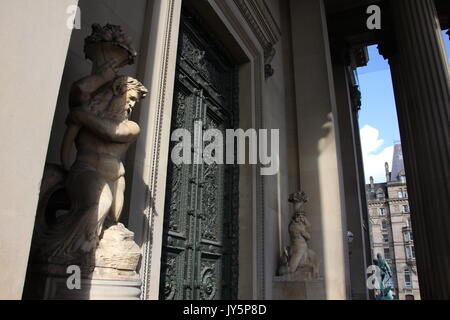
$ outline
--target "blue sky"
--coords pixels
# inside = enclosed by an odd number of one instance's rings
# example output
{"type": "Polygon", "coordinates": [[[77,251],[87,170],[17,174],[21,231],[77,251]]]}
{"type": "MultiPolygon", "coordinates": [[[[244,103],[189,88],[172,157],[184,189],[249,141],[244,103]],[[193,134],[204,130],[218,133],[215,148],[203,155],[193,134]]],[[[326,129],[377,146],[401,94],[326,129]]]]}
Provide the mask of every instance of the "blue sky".
{"type": "MultiPolygon", "coordinates": [[[[372,46],[368,48],[369,54],[369,62],[367,66],[358,68],[358,75],[360,88],[362,96],[362,107],[359,116],[359,123],[361,131],[361,140],[363,152],[365,174],[367,184],[370,176],[374,177],[375,182],[385,182],[384,163],[388,162],[390,166],[392,165],[393,145],[400,141],[400,137],[390,70],[387,61],[379,54],[376,46],[372,46]]],[[[450,53],[450,45],[449,36],[443,32],[443,36],[448,53],[450,53]]]]}

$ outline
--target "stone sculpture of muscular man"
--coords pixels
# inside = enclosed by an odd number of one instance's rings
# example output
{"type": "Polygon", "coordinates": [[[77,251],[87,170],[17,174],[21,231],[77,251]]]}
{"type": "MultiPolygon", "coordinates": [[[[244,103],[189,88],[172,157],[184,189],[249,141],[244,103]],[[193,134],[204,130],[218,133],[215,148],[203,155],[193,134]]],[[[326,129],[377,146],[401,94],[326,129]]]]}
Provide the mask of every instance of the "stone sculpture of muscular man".
{"type": "Polygon", "coordinates": [[[65,181],[65,187],[70,203],[70,210],[55,223],[46,227],[40,237],[40,251],[53,262],[59,260],[65,262],[79,259],[94,250],[98,244],[99,239],[105,220],[110,219],[112,223],[118,223],[123,206],[125,183],[125,171],[121,159],[129,147],[138,137],[140,129],[137,123],[129,120],[131,112],[137,102],[146,96],[147,90],[140,82],[131,77],[118,75],[116,70],[124,65],[132,63],[136,54],[131,45],[131,40],[123,34],[119,26],[107,25],[103,27],[94,24],[92,35],[86,39],[85,48],[86,57],[93,62],[92,74],[77,81],[72,85],[69,104],[70,110],[66,123],[68,127],[65,134],[61,150],[61,159],[64,169],[68,171],[65,181]],[[75,143],[77,150],[76,159],[72,166],[69,162],[71,147],[75,143]]]}

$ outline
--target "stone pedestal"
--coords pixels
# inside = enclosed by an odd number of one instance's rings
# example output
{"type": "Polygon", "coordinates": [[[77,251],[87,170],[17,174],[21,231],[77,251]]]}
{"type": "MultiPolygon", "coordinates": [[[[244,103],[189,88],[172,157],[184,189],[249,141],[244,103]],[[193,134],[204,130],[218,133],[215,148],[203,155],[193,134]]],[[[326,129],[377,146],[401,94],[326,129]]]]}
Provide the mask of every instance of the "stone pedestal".
{"type": "Polygon", "coordinates": [[[140,249],[133,240],[134,234],[121,224],[117,224],[109,227],[105,230],[96,250],[76,263],[57,261],[55,256],[51,262],[32,264],[29,271],[27,285],[23,294],[24,299],[65,300],[139,300],[141,292],[141,280],[136,271],[140,258],[140,249]],[[71,284],[76,283],[76,270],[68,267],[79,267],[79,275],[81,279],[81,289],[69,289],[67,283],[71,284]]]}
{"type": "Polygon", "coordinates": [[[289,276],[284,276],[280,277],[275,277],[273,281],[273,300],[325,300],[326,296],[324,280],[323,279],[311,280],[304,280],[302,281],[294,280],[289,276]]]}
{"type": "Polygon", "coordinates": [[[47,300],[139,300],[141,291],[141,280],[106,280],[84,279],[81,280],[81,288],[70,290],[67,286],[67,278],[55,277],[48,277],[45,282],[45,286],[44,299],[47,300]]]}

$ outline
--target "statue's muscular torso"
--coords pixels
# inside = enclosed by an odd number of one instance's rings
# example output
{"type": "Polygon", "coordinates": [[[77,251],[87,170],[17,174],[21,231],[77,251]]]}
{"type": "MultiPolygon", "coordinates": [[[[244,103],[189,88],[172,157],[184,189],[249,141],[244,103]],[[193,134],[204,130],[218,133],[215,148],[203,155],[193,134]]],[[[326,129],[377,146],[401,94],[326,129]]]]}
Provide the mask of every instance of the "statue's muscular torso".
{"type": "Polygon", "coordinates": [[[289,227],[289,231],[291,238],[291,239],[296,240],[304,241],[306,244],[306,241],[310,240],[310,236],[308,231],[309,223],[306,219],[305,217],[302,222],[294,220],[290,223],[289,227]]]}
{"type": "Polygon", "coordinates": [[[87,166],[99,172],[107,181],[112,182],[124,176],[125,170],[121,158],[125,153],[132,142],[134,142],[139,134],[139,126],[134,122],[127,120],[128,115],[125,108],[126,100],[123,96],[113,96],[111,88],[105,88],[104,91],[91,98],[95,101],[95,105],[89,104],[85,107],[81,106],[74,109],[71,114],[75,121],[81,124],[75,143],[77,148],[77,157],[75,165],[79,164],[87,166]],[[122,120],[112,119],[113,116],[117,116],[122,120]],[[100,99],[95,98],[100,95],[100,99]]]}
{"type": "Polygon", "coordinates": [[[112,182],[125,175],[125,170],[122,162],[121,157],[126,151],[130,143],[118,143],[110,142],[106,143],[103,139],[98,138],[95,134],[91,133],[89,129],[83,128],[80,131],[76,140],[77,156],[75,164],[85,164],[99,172],[105,179],[112,182]]]}

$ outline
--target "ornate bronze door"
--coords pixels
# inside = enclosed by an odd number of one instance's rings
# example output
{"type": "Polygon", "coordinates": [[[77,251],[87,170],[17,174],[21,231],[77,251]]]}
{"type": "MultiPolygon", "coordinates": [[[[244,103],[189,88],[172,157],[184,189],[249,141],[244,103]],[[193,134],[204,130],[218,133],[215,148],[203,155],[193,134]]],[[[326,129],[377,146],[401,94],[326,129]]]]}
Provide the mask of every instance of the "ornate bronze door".
{"type": "MultiPolygon", "coordinates": [[[[161,299],[190,299],[198,300],[231,299],[237,298],[237,286],[238,266],[237,262],[238,234],[237,212],[238,208],[238,170],[236,165],[204,164],[176,165],[171,161],[169,153],[168,178],[167,182],[160,294],[161,299]]],[[[205,26],[195,14],[183,8],[180,33],[172,121],[172,130],[183,128],[191,133],[192,147],[198,143],[203,146],[210,144],[204,143],[201,135],[194,136],[194,122],[202,121],[201,132],[211,128],[220,130],[225,138],[225,129],[238,127],[238,98],[237,69],[219,42],[206,30],[205,26]]],[[[176,143],[171,142],[170,153],[176,143]]],[[[192,148],[191,155],[193,160],[194,153],[192,148]]]]}

